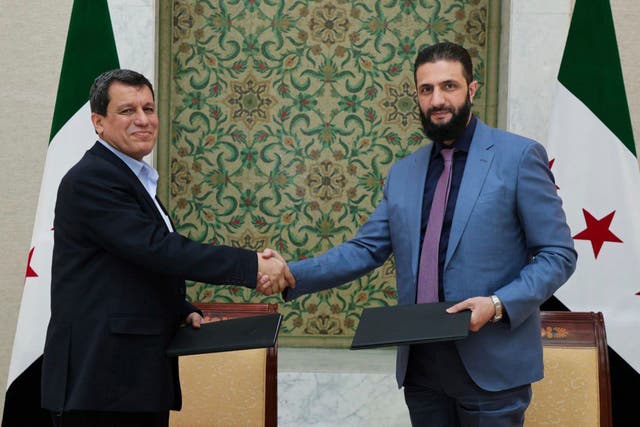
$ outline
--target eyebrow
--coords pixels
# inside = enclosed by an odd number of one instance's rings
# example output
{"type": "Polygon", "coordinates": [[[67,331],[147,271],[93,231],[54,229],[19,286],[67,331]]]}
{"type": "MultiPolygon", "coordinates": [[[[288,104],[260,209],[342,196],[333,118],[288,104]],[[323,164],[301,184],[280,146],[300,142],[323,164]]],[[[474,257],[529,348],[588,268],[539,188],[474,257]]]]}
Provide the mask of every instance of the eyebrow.
{"type": "Polygon", "coordinates": [[[427,87],[432,87],[438,85],[452,84],[456,84],[457,85],[461,83],[454,79],[449,79],[433,84],[435,83],[425,83],[419,84],[418,88],[427,87]]]}
{"type": "MultiPolygon", "coordinates": [[[[114,105],[114,108],[118,110],[126,108],[131,108],[135,106],[135,103],[127,102],[127,103],[116,105],[114,105]]],[[[155,102],[147,102],[142,105],[142,107],[154,106],[155,108],[155,102]]]]}

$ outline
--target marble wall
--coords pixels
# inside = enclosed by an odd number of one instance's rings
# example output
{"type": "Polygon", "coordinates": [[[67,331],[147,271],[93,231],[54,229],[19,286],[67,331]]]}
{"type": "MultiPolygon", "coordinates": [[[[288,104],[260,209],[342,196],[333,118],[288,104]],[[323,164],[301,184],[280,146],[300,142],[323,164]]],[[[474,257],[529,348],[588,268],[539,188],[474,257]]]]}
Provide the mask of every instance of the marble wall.
{"type": "Polygon", "coordinates": [[[514,0],[503,2],[503,27],[501,43],[501,58],[499,108],[499,126],[510,131],[532,138],[544,144],[548,125],[548,118],[553,99],[556,80],[570,21],[570,11],[574,0],[539,0],[533,1],[514,0]]]}
{"type": "Polygon", "coordinates": [[[399,427],[410,426],[408,411],[404,402],[403,392],[397,388],[395,377],[395,350],[390,348],[351,351],[347,349],[328,349],[284,348],[280,347],[278,358],[278,425],[282,427],[297,427],[301,426],[318,427],[399,427]]]}
{"type": "Polygon", "coordinates": [[[154,0],[109,0],[109,7],[112,21],[112,25],[121,68],[128,68],[139,72],[146,76],[151,82],[155,82],[155,66],[156,58],[155,39],[156,29],[155,20],[156,12],[154,0]]]}

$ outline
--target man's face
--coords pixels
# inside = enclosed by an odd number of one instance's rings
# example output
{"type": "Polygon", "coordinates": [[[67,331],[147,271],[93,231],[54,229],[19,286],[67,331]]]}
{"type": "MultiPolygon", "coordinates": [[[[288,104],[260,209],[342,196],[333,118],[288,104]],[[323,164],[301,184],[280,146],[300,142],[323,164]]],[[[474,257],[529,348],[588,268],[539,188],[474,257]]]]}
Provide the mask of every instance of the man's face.
{"type": "Polygon", "coordinates": [[[91,116],[94,127],[101,138],[110,145],[133,158],[140,160],[152,151],[157,141],[157,135],[158,119],[151,90],[146,86],[131,86],[116,81],[111,84],[108,91],[110,99],[105,117],[95,112],[91,116]]]}
{"type": "Polygon", "coordinates": [[[433,63],[424,63],[416,69],[416,80],[418,99],[423,127],[427,136],[433,140],[442,142],[450,145],[462,132],[468,123],[470,116],[471,103],[477,90],[477,82],[466,83],[463,72],[462,63],[455,61],[440,60],[433,63]]]}

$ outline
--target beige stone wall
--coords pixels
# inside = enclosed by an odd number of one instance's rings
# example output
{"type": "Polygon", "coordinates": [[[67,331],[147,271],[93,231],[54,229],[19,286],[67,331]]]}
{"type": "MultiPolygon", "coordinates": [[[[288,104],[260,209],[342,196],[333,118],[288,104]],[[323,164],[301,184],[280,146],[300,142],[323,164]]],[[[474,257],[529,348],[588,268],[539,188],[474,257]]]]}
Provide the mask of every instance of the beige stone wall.
{"type": "MultiPolygon", "coordinates": [[[[41,179],[68,23],[73,0],[58,0],[54,2],[45,0],[2,0],[0,18],[0,44],[2,95],[0,99],[0,194],[2,198],[0,205],[0,302],[0,390],[4,391],[22,290],[25,267],[41,179]]],[[[640,71],[640,32],[634,31],[640,16],[640,5],[626,0],[612,0],[612,4],[627,87],[627,92],[637,147],[640,139],[640,79],[635,77],[640,71]]],[[[4,403],[4,392],[0,392],[0,409],[4,403]]],[[[531,52],[532,55],[544,55],[544,52],[531,52]]],[[[515,3],[528,0],[510,0],[515,3]]]]}

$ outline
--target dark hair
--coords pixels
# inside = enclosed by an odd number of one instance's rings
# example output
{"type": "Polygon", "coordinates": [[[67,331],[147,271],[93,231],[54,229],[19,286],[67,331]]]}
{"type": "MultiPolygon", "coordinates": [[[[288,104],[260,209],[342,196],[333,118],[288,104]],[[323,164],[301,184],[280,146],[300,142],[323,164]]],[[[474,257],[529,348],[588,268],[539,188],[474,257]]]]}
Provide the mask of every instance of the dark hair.
{"type": "Polygon", "coordinates": [[[441,60],[460,62],[463,67],[463,74],[468,85],[473,79],[473,67],[471,58],[467,50],[460,45],[450,42],[442,42],[427,47],[423,49],[418,53],[414,63],[414,82],[416,82],[416,74],[418,67],[426,63],[434,63],[441,60]]]}
{"type": "Polygon", "coordinates": [[[148,79],[141,74],[132,70],[122,69],[115,69],[100,74],[94,81],[90,90],[90,106],[91,112],[99,114],[103,116],[107,115],[107,107],[110,101],[108,92],[109,88],[113,82],[120,82],[126,85],[138,87],[146,86],[151,90],[152,96],[155,99],[153,88],[148,79]]]}

